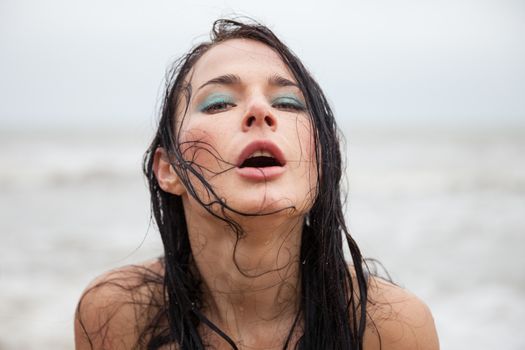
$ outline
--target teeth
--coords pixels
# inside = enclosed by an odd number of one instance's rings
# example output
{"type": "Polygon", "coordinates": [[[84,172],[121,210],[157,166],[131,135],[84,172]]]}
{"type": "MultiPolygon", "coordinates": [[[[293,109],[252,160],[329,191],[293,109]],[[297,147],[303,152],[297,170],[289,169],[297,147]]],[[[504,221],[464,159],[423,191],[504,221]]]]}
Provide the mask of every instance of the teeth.
{"type": "Polygon", "coordinates": [[[251,154],[248,158],[250,158],[259,156],[263,156],[272,157],[273,159],[273,155],[270,152],[262,150],[258,150],[251,154]]]}

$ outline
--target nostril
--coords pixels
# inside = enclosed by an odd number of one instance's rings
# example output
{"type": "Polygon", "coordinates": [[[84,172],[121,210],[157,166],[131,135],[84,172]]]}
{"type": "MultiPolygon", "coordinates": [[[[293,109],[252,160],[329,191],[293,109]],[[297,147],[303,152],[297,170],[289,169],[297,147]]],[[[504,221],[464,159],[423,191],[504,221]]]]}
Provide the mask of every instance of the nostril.
{"type": "Polygon", "coordinates": [[[254,116],[250,116],[247,120],[247,122],[246,122],[248,127],[251,127],[254,121],[255,121],[255,117],[254,116]]]}
{"type": "Polygon", "coordinates": [[[267,115],[264,119],[267,125],[271,127],[274,125],[274,121],[273,118],[272,118],[268,116],[267,115]]]}

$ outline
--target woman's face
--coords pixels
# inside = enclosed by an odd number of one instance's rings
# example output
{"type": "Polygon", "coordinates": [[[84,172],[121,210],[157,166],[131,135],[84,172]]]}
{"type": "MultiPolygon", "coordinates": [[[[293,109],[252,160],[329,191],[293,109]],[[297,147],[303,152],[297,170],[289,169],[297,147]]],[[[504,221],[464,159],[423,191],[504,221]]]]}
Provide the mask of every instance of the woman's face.
{"type": "MultiPolygon", "coordinates": [[[[184,158],[204,177],[219,197],[235,210],[249,214],[262,214],[293,207],[296,211],[283,211],[293,215],[301,215],[309,210],[315,197],[317,180],[313,138],[310,118],[306,111],[304,97],[294,78],[277,53],[262,43],[244,39],[236,39],[226,41],[213,47],[199,59],[187,77],[192,93],[186,113],[177,115],[180,149],[184,158]]],[[[198,195],[205,203],[215,200],[192,174],[190,180],[198,195]]],[[[192,198],[183,194],[185,210],[202,210],[201,205],[192,198]]],[[[213,205],[211,209],[219,213],[220,205],[213,205]]]]}

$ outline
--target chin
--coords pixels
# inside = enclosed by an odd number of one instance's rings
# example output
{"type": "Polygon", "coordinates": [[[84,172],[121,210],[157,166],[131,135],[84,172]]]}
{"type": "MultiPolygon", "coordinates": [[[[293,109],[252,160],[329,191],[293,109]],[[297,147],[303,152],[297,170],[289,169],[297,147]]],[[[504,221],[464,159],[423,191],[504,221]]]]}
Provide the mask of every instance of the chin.
{"type": "Polygon", "coordinates": [[[242,197],[232,198],[227,198],[226,202],[228,206],[242,214],[267,216],[271,215],[294,217],[303,214],[308,211],[303,208],[309,208],[306,197],[302,197],[301,199],[294,198],[294,195],[290,194],[288,195],[282,192],[273,194],[268,191],[266,193],[254,195],[246,192],[242,197]]]}

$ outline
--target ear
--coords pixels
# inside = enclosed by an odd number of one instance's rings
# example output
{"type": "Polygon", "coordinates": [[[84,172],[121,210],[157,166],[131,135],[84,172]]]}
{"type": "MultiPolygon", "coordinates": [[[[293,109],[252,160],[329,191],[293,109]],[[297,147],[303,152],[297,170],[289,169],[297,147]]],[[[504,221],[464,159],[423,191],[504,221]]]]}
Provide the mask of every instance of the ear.
{"type": "Polygon", "coordinates": [[[169,193],[177,195],[181,195],[187,192],[180,179],[176,173],[172,165],[170,164],[167,153],[164,148],[159,147],[155,150],[153,166],[153,170],[159,184],[162,190],[169,193]]]}

